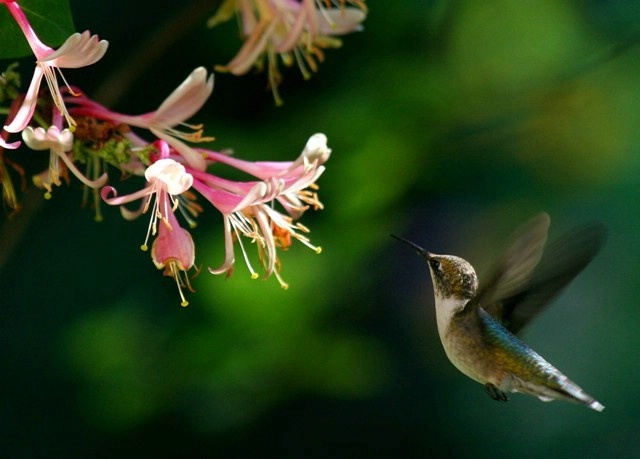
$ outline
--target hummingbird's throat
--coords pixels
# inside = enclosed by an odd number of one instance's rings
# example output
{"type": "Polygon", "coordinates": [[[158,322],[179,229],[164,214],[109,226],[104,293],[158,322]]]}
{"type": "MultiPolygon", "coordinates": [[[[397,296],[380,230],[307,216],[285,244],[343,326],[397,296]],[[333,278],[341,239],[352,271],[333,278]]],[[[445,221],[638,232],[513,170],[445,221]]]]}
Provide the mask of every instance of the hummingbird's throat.
{"type": "Polygon", "coordinates": [[[443,297],[437,294],[436,293],[435,298],[436,316],[438,331],[441,338],[444,342],[445,336],[455,314],[462,310],[468,301],[465,299],[462,300],[451,297],[443,297]]]}

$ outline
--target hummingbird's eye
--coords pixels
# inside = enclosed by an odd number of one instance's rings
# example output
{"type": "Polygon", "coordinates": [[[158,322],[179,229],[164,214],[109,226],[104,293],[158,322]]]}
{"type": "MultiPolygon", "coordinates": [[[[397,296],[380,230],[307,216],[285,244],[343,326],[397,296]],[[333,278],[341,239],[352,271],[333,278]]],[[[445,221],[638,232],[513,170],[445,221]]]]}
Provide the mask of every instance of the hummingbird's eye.
{"type": "Polygon", "coordinates": [[[431,260],[430,260],[432,268],[439,271],[441,270],[441,265],[440,261],[433,259],[431,260]]]}

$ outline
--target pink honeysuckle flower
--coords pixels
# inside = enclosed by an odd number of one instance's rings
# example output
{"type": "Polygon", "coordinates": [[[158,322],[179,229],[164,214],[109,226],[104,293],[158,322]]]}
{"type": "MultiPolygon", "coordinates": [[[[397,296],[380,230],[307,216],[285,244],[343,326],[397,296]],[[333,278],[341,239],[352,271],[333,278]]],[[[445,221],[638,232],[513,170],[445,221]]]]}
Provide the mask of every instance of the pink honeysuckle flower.
{"type": "Polygon", "coordinates": [[[47,190],[45,197],[50,199],[52,190],[52,185],[61,186],[60,178],[62,174],[60,168],[59,159],[61,159],[66,167],[83,183],[89,187],[94,188],[100,188],[106,184],[108,177],[106,173],[94,181],[89,179],[80,172],[66,152],[70,150],[73,144],[73,133],[68,129],[63,129],[61,132],[57,126],[53,125],[46,130],[40,127],[36,128],[29,126],[22,131],[22,137],[27,146],[34,150],[50,150],[50,164],[48,170],[43,177],[37,176],[35,180],[36,185],[43,187],[47,190]]]}
{"type": "Polygon", "coordinates": [[[240,247],[246,264],[253,278],[259,277],[250,262],[242,240],[243,235],[256,245],[259,259],[265,270],[265,277],[274,274],[284,289],[287,285],[280,276],[277,249],[287,250],[291,244],[292,239],[296,239],[319,254],[322,249],[312,244],[305,234],[309,232],[308,228],[294,221],[301,216],[310,205],[317,209],[323,207],[314,191],[310,192],[307,188],[315,189],[315,182],[325,169],[320,164],[328,159],[331,151],[326,145],[326,135],[317,134],[311,137],[298,160],[287,162],[250,163],[213,152],[206,155],[208,159],[224,163],[262,179],[257,181],[239,182],[221,178],[201,171],[192,171],[194,178],[193,187],[221,212],[223,216],[225,239],[225,260],[218,268],[208,268],[212,274],[231,273],[235,264],[234,245],[234,236],[240,247]],[[277,211],[273,206],[274,199],[280,202],[287,214],[277,211]],[[260,164],[265,164],[261,170],[260,164]]]}
{"type": "Polygon", "coordinates": [[[122,123],[150,130],[154,135],[168,144],[180,154],[191,168],[197,170],[205,170],[206,162],[202,155],[181,141],[199,142],[212,141],[213,137],[203,137],[202,125],[189,125],[184,122],[193,116],[202,107],[213,91],[213,74],[209,75],[205,67],[197,67],[180,86],[169,95],[156,111],[136,116],[122,114],[111,111],[105,107],[85,97],[81,97],[70,101],[75,103],[76,107],[71,110],[73,114],[88,116],[111,121],[116,124],[122,123]],[[184,132],[175,128],[180,125],[193,129],[193,132],[184,132]]]}
{"type": "MultiPolygon", "coordinates": [[[[192,238],[187,231],[180,227],[174,214],[179,205],[179,195],[187,192],[193,183],[193,176],[186,171],[184,166],[173,159],[162,157],[146,169],[145,176],[149,185],[137,192],[119,197],[113,187],[104,187],[101,192],[102,199],[110,205],[121,205],[139,199],[143,199],[142,212],[133,212],[121,207],[121,212],[126,219],[131,219],[148,210],[152,198],[155,194],[154,203],[145,241],[141,246],[142,251],[148,250],[148,240],[151,235],[157,236],[153,243],[151,251],[152,259],[158,269],[165,269],[164,274],[174,278],[178,287],[183,307],[188,305],[181,288],[185,287],[191,290],[186,272],[193,267],[195,258],[195,249],[192,238]]],[[[165,156],[169,150],[167,145],[159,140],[161,156],[165,156]]]]}
{"type": "Polygon", "coordinates": [[[184,308],[189,304],[184,295],[183,288],[187,288],[191,291],[193,291],[190,285],[188,270],[194,266],[195,260],[195,248],[193,240],[189,232],[180,227],[173,211],[169,211],[166,216],[166,224],[161,224],[158,229],[158,234],[152,245],[151,252],[153,262],[158,269],[164,269],[164,275],[173,277],[176,283],[181,299],[181,304],[184,308]]]}
{"type": "Polygon", "coordinates": [[[56,75],[56,71],[60,74],[66,86],[68,85],[59,69],[64,68],[78,68],[90,65],[101,59],[106,52],[109,43],[104,40],[99,41],[98,35],[91,35],[89,31],[72,34],[59,49],[55,50],[42,43],[33,30],[20,6],[15,2],[10,2],[5,5],[22,30],[37,60],[33,76],[23,104],[10,124],[3,128],[9,132],[16,133],[22,131],[27,125],[34,113],[41,81],[44,75],[48,85],[55,105],[64,116],[70,126],[75,126],[75,122],[68,112],[61,95],[56,75]]]}
{"type": "Polygon", "coordinates": [[[237,183],[237,189],[245,188],[244,193],[234,193],[226,190],[219,183],[225,182],[233,183],[224,179],[220,179],[209,174],[194,172],[194,175],[202,177],[199,179],[194,177],[193,187],[222,213],[223,217],[225,240],[225,260],[219,268],[208,268],[212,274],[232,273],[235,261],[233,236],[235,236],[241,248],[245,261],[253,279],[260,277],[250,263],[241,238],[241,234],[249,239],[261,247],[265,247],[265,241],[254,221],[246,216],[242,211],[252,205],[263,201],[268,192],[268,187],[264,182],[244,183],[237,183]],[[220,180],[218,185],[212,185],[212,181],[216,182],[220,180]]]}
{"type": "MultiPolygon", "coordinates": [[[[158,220],[171,227],[168,214],[178,208],[179,202],[176,197],[185,192],[192,186],[193,176],[186,171],[183,165],[170,158],[163,158],[158,160],[146,169],[145,174],[148,184],[145,188],[125,196],[118,196],[115,188],[108,186],[101,189],[101,195],[104,201],[111,205],[121,205],[143,198],[142,214],[148,211],[151,198],[155,195],[154,203],[145,241],[141,248],[146,251],[148,247],[149,236],[157,234],[158,220]]],[[[121,206],[121,213],[125,219],[131,219],[140,215],[121,206]]]]}
{"type": "Polygon", "coordinates": [[[326,8],[331,3],[312,0],[226,0],[207,24],[212,27],[231,18],[233,10],[240,14],[245,43],[233,59],[227,65],[215,67],[217,70],[239,75],[245,74],[254,66],[262,67],[262,61],[265,56],[268,60],[268,78],[276,102],[279,106],[282,102],[277,91],[281,78],[278,68],[277,55],[288,67],[295,61],[306,79],[311,77],[311,71],[317,71],[317,61],[323,61],[322,49],[339,47],[341,43],[335,36],[361,30],[366,14],[362,2],[357,2],[361,8],[342,7],[338,8],[326,8]]]}

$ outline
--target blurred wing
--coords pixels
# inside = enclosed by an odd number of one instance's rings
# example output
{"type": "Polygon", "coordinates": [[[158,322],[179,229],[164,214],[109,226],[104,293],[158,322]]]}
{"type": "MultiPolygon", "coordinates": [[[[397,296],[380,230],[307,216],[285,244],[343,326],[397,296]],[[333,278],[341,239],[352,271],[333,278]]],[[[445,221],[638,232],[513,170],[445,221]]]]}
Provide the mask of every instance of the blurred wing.
{"type": "Polygon", "coordinates": [[[535,268],[542,256],[547,237],[550,220],[548,214],[542,213],[531,219],[516,230],[511,243],[486,283],[481,283],[478,295],[465,306],[465,311],[481,306],[490,314],[500,322],[505,315],[504,308],[504,299],[513,297],[523,291],[530,283],[535,268]]]}
{"type": "Polygon", "coordinates": [[[601,247],[605,239],[606,231],[604,225],[595,223],[574,229],[548,246],[543,257],[534,272],[529,285],[524,289],[509,296],[495,297],[488,311],[501,321],[506,328],[516,335],[527,323],[547,306],[553,298],[559,294],[593,259],[601,247]]]}

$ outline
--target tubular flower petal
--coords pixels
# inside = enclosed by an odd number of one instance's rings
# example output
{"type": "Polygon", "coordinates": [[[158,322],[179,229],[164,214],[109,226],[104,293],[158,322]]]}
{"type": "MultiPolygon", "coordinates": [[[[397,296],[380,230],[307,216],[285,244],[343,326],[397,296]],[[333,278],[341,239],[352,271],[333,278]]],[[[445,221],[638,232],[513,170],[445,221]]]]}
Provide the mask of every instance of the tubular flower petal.
{"type": "Polygon", "coordinates": [[[227,155],[215,152],[206,152],[206,158],[212,161],[223,163],[254,176],[262,180],[267,180],[271,177],[280,177],[285,178],[290,175],[293,176],[299,175],[298,167],[307,168],[307,169],[318,168],[328,160],[331,153],[331,149],[327,147],[327,138],[325,134],[317,133],[310,137],[300,156],[294,161],[270,162],[254,162],[246,161],[227,155]]]}
{"type": "Polygon", "coordinates": [[[187,272],[194,266],[195,258],[195,247],[191,236],[188,231],[180,227],[176,218],[173,212],[169,212],[166,217],[167,219],[167,224],[161,224],[158,229],[158,234],[152,245],[151,254],[153,262],[158,269],[164,269],[164,274],[174,278],[181,298],[181,306],[187,306],[188,304],[183,293],[183,288],[187,288],[192,291],[187,272]]]}
{"type": "Polygon", "coordinates": [[[4,139],[0,136],[0,147],[4,149],[16,149],[20,146],[21,142],[17,141],[9,143],[4,139]]]}

